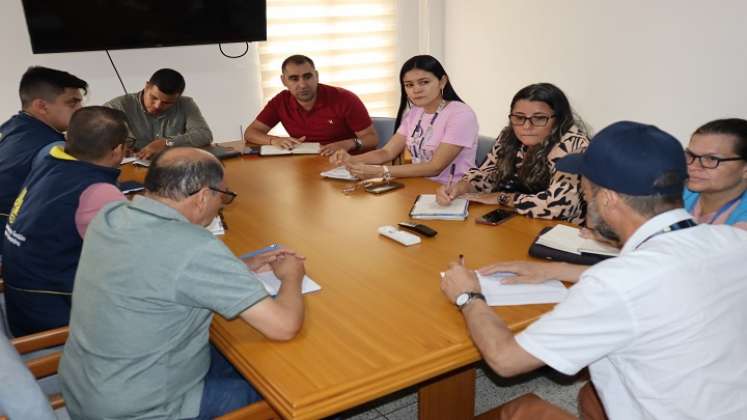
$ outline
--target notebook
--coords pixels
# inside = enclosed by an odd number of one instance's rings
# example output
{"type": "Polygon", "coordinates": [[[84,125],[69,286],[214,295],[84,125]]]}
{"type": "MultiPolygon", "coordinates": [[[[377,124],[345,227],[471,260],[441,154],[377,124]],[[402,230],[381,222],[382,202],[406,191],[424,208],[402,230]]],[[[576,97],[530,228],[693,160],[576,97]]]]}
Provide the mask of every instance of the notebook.
{"type": "MultiPolygon", "coordinates": [[[[272,271],[267,271],[263,272],[256,272],[254,273],[263,285],[268,293],[273,296],[277,295],[281,286],[281,282],[272,271]]],[[[302,293],[305,294],[321,290],[321,286],[305,274],[302,281],[302,293]]]]}
{"type": "Polygon", "coordinates": [[[563,251],[579,255],[584,254],[592,254],[608,256],[617,256],[620,250],[610,245],[599,242],[592,239],[587,239],[580,236],[580,229],[570,226],[559,224],[539,236],[536,242],[537,244],[563,251]]]}
{"type": "Polygon", "coordinates": [[[465,220],[468,215],[468,201],[461,198],[454,199],[448,206],[440,206],[436,201],[436,196],[433,194],[420,194],[417,198],[409,214],[411,218],[425,220],[465,220]]]}
{"type": "Polygon", "coordinates": [[[133,161],[132,160],[132,164],[138,166],[149,167],[151,163],[151,161],[150,160],[142,159],[137,159],[133,161]]]}
{"type": "Polygon", "coordinates": [[[137,160],[137,157],[135,156],[132,156],[128,157],[123,157],[122,161],[121,161],[120,165],[123,165],[131,163],[137,160]]]}
{"type": "Polygon", "coordinates": [[[345,167],[341,166],[327,171],[322,172],[319,174],[323,177],[334,179],[342,180],[355,181],[359,179],[352,175],[345,167]]]}
{"type": "Polygon", "coordinates": [[[550,303],[555,303],[563,301],[567,295],[568,289],[559,280],[552,280],[537,284],[514,284],[508,285],[500,283],[503,278],[514,275],[511,273],[495,273],[486,277],[478,273],[477,274],[483,293],[489,306],[505,306],[550,303]]]}
{"type": "Polygon", "coordinates": [[[302,143],[298,145],[292,149],[284,149],[280,147],[271,145],[262,145],[260,149],[260,155],[263,156],[286,155],[297,154],[320,154],[320,143],[308,142],[310,143],[302,143]]]}

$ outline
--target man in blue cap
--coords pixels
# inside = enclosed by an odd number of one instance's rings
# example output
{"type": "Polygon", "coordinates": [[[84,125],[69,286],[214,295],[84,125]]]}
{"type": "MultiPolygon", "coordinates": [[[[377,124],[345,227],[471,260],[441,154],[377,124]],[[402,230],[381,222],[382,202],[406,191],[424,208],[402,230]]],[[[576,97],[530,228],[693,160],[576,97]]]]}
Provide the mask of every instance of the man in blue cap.
{"type": "MultiPolygon", "coordinates": [[[[742,361],[747,350],[747,337],[743,331],[747,318],[747,276],[742,261],[747,252],[747,232],[727,225],[697,225],[683,208],[681,195],[687,175],[683,148],[676,139],[656,127],[632,122],[616,122],[598,133],[585,153],[568,156],[557,163],[558,170],[582,175],[582,185],[589,204],[589,225],[599,234],[622,245],[620,255],[587,269],[563,301],[516,337],[485,303],[475,274],[458,263],[452,263],[440,286],[449,299],[459,303],[472,337],[487,363],[501,376],[513,376],[546,365],[571,376],[588,365],[593,386],[586,384],[579,397],[582,418],[658,418],[747,418],[747,401],[742,397],[747,389],[747,365],[742,361]],[[598,406],[595,390],[603,407],[598,406]]],[[[500,415],[512,418],[574,418],[564,411],[530,394],[502,406],[500,415]]]]}

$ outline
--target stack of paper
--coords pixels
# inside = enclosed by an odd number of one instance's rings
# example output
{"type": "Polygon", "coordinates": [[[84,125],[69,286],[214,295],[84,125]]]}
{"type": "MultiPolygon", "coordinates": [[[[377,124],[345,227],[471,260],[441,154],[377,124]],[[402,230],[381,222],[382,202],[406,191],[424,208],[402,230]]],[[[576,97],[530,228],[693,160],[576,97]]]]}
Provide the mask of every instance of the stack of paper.
{"type": "Polygon", "coordinates": [[[436,201],[436,196],[433,194],[420,194],[416,200],[410,212],[410,217],[414,219],[431,220],[465,220],[468,215],[468,201],[461,198],[454,199],[449,205],[443,206],[439,205],[436,201]]]}
{"type": "Polygon", "coordinates": [[[559,280],[551,280],[543,283],[535,284],[515,284],[507,285],[500,283],[503,278],[514,275],[510,273],[497,273],[487,276],[483,276],[477,273],[480,283],[482,291],[486,298],[486,302],[491,306],[504,306],[534,304],[549,303],[556,303],[564,300],[568,292],[565,286],[559,280]]]}
{"type": "MultiPolygon", "coordinates": [[[[275,274],[271,271],[267,271],[263,272],[255,273],[255,274],[270,295],[276,296],[279,291],[281,284],[281,282],[275,274]]],[[[302,293],[304,294],[321,290],[321,286],[306,275],[304,275],[302,283],[302,293]]]]}
{"type": "Polygon", "coordinates": [[[222,235],[225,234],[225,229],[221,220],[219,216],[216,216],[206,228],[207,229],[216,236],[222,235]]]}
{"type": "Polygon", "coordinates": [[[345,167],[342,166],[320,173],[321,176],[328,178],[343,180],[354,181],[358,180],[358,177],[353,176],[345,167]]]}
{"type": "Polygon", "coordinates": [[[608,245],[591,239],[581,238],[579,229],[574,227],[563,225],[556,225],[547,232],[539,236],[536,242],[537,244],[563,251],[580,255],[584,253],[612,256],[617,256],[620,250],[610,245],[608,245]]]}
{"type": "Polygon", "coordinates": [[[280,147],[271,145],[262,145],[260,149],[260,155],[263,156],[284,155],[299,154],[320,154],[320,143],[309,142],[311,143],[301,143],[292,149],[284,149],[280,147]]]}

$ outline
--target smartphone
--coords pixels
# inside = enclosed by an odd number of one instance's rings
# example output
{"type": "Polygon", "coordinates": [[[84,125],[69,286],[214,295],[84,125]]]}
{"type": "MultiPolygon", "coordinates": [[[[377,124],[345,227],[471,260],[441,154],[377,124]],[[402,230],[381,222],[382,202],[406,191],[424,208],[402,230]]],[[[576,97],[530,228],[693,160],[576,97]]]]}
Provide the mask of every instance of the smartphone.
{"type": "Polygon", "coordinates": [[[509,219],[515,215],[515,213],[511,211],[500,209],[496,209],[492,211],[483,215],[477,219],[475,223],[492,225],[497,225],[509,219]]]}
{"type": "Polygon", "coordinates": [[[367,187],[366,186],[365,190],[370,193],[375,194],[379,194],[383,193],[404,187],[404,185],[400,183],[396,182],[390,182],[386,183],[375,184],[367,187]]]}

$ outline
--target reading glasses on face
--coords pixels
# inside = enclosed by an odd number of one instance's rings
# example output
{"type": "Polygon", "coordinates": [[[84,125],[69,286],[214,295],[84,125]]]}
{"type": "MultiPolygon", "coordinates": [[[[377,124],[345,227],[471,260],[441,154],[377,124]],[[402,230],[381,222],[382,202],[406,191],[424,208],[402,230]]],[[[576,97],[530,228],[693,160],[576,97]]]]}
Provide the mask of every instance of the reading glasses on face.
{"type": "MultiPolygon", "coordinates": [[[[231,204],[238,194],[229,190],[222,190],[216,187],[208,186],[207,188],[213,191],[218,192],[222,194],[221,199],[222,203],[226,205],[231,204]]],[[[191,196],[197,193],[203,189],[201,188],[189,194],[191,196]]]]}
{"type": "Polygon", "coordinates": [[[509,114],[509,119],[512,125],[520,126],[524,125],[526,121],[529,121],[532,126],[541,127],[546,126],[550,119],[555,117],[555,115],[535,115],[527,117],[523,115],[517,114],[509,114]]]}
{"type": "Polygon", "coordinates": [[[697,159],[702,167],[706,169],[714,169],[718,167],[721,162],[744,160],[742,157],[721,158],[709,155],[697,155],[686,148],[685,153],[686,160],[688,165],[692,165],[695,161],[697,159]]]}

